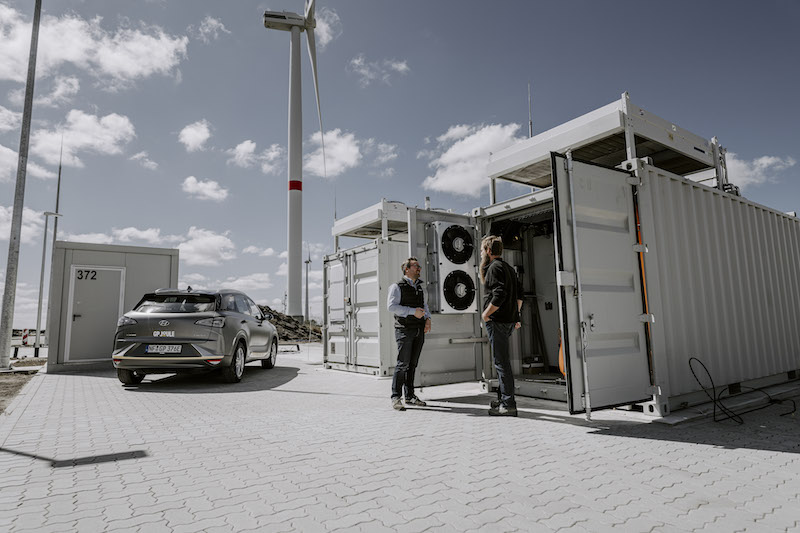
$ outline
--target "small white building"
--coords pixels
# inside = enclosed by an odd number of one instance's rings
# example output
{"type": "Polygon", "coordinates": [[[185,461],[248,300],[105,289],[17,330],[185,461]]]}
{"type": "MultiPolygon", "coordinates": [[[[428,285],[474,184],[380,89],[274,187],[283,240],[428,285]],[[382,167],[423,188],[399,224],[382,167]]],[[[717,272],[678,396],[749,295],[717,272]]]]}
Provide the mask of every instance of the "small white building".
{"type": "Polygon", "coordinates": [[[47,334],[49,343],[48,356],[48,372],[56,372],[97,368],[111,368],[111,356],[117,321],[121,315],[135,306],[143,295],[158,288],[177,287],[179,258],[177,249],[124,246],[56,241],[52,263],[47,334]]]}

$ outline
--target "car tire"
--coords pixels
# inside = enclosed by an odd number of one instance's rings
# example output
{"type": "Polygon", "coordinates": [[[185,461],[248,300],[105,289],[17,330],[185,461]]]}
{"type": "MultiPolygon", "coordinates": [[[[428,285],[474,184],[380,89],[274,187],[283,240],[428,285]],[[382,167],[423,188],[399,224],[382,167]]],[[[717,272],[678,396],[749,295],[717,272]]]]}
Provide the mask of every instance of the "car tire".
{"type": "Polygon", "coordinates": [[[262,367],[266,369],[273,369],[276,363],[277,355],[278,348],[277,341],[272,342],[269,355],[266,359],[262,359],[261,362],[262,367]]]}
{"type": "Polygon", "coordinates": [[[222,373],[224,380],[230,383],[236,383],[241,381],[243,375],[246,358],[246,349],[244,344],[240,342],[237,346],[232,357],[230,366],[223,368],[222,373]]]}
{"type": "Polygon", "coordinates": [[[135,385],[141,383],[145,376],[144,374],[136,372],[126,369],[117,369],[117,375],[120,382],[126,385],[135,385]]]}

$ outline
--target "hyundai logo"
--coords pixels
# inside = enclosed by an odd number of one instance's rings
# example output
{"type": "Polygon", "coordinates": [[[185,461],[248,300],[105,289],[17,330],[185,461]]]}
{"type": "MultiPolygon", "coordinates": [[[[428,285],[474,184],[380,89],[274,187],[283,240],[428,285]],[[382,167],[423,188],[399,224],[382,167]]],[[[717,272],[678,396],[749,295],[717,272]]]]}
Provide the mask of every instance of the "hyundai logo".
{"type": "Polygon", "coordinates": [[[163,326],[161,327],[167,326],[169,325],[169,321],[165,320],[161,320],[159,323],[159,326],[163,326]]]}

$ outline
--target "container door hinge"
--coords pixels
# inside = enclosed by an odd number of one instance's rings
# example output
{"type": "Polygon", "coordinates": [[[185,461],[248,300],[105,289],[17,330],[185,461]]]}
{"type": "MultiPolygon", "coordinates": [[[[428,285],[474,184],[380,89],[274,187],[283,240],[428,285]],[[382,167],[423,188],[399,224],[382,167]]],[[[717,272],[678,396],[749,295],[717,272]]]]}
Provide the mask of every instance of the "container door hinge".
{"type": "Polygon", "coordinates": [[[557,271],[557,282],[558,286],[575,286],[575,276],[573,272],[565,271],[557,271]]]}
{"type": "Polygon", "coordinates": [[[643,314],[638,316],[638,318],[640,322],[647,323],[655,323],[655,318],[653,314],[643,314]]]}
{"type": "Polygon", "coordinates": [[[648,394],[650,394],[654,396],[659,396],[663,393],[661,391],[661,387],[657,385],[652,385],[654,386],[650,386],[648,390],[648,394]]]}
{"type": "Polygon", "coordinates": [[[634,244],[632,248],[634,252],[639,253],[648,253],[648,248],[646,244],[634,244]]]}
{"type": "Polygon", "coordinates": [[[581,406],[584,410],[586,407],[586,403],[585,394],[582,394],[581,397],[581,406]]]}
{"type": "Polygon", "coordinates": [[[643,184],[642,183],[641,179],[637,176],[630,176],[626,178],[627,183],[631,185],[637,186],[641,186],[643,184]]]}

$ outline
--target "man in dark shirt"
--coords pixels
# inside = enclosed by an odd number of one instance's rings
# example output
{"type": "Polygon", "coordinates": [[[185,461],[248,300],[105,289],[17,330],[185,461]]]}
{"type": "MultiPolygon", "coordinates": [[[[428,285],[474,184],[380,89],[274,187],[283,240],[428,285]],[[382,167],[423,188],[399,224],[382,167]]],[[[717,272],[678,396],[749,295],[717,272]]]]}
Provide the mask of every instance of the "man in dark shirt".
{"type": "Polygon", "coordinates": [[[390,286],[387,301],[387,309],[395,315],[395,338],[397,343],[398,353],[392,384],[392,408],[403,412],[406,406],[425,407],[427,403],[416,397],[414,389],[414,378],[425,336],[431,329],[431,316],[425,298],[424,284],[419,278],[421,268],[417,258],[411,257],[402,263],[401,268],[404,275],[400,281],[390,286]],[[402,401],[405,392],[405,407],[402,401]]]}
{"type": "Polygon", "coordinates": [[[481,243],[482,256],[480,273],[484,288],[485,301],[482,315],[491,347],[499,383],[498,400],[491,403],[489,414],[495,416],[517,416],[517,411],[514,393],[514,381],[509,349],[509,338],[512,332],[520,327],[519,316],[522,301],[515,270],[502,259],[503,245],[500,237],[488,236],[481,243]]]}

